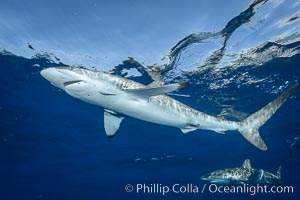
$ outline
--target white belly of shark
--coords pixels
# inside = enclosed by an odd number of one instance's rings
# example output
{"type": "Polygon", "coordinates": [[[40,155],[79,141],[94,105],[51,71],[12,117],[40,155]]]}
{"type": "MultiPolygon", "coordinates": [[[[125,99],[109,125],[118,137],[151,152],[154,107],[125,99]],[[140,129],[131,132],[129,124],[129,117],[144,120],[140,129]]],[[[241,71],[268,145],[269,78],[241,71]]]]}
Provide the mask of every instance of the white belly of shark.
{"type": "Polygon", "coordinates": [[[230,130],[237,130],[251,143],[262,150],[267,150],[267,147],[259,134],[258,130],[282,105],[294,92],[298,84],[295,84],[281,95],[261,109],[240,122],[229,121],[206,114],[196,110],[173,99],[165,94],[179,89],[186,86],[186,83],[177,83],[155,87],[151,86],[146,86],[128,79],[122,78],[98,71],[75,67],[59,67],[55,68],[48,68],[41,71],[42,76],[56,86],[60,88],[70,95],[85,102],[105,108],[104,115],[104,125],[107,136],[111,137],[115,135],[123,119],[127,116],[154,123],[169,126],[180,128],[183,133],[187,133],[199,129],[205,129],[214,131],[220,133],[230,130]]]}

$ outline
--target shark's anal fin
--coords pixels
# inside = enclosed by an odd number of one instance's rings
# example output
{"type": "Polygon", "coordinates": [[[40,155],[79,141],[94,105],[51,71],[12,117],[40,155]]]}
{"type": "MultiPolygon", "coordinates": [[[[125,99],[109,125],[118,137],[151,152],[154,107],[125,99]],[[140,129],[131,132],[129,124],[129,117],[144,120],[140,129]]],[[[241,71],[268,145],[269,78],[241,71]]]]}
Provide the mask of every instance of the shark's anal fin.
{"type": "Polygon", "coordinates": [[[126,89],[125,91],[131,94],[136,95],[140,97],[148,98],[152,96],[161,95],[167,93],[172,92],[176,90],[180,89],[188,85],[187,81],[182,83],[177,83],[166,85],[154,87],[147,87],[136,89],[126,89]]]}
{"type": "Polygon", "coordinates": [[[124,118],[124,117],[110,110],[105,109],[104,112],[104,125],[105,131],[107,136],[111,138],[116,134],[116,132],[119,128],[121,123],[124,118]]]}

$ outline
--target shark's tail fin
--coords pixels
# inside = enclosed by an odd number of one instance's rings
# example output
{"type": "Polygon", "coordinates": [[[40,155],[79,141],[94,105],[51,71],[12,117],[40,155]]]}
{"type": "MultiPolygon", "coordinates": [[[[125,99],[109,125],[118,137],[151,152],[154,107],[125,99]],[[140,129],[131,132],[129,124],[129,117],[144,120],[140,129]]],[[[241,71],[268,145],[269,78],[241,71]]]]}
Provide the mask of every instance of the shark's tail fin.
{"type": "Polygon", "coordinates": [[[277,171],[278,183],[280,186],[281,182],[281,178],[282,166],[279,166],[278,170],[277,171]]]}
{"type": "Polygon", "coordinates": [[[238,128],[239,131],[243,136],[246,139],[251,143],[258,148],[262,150],[267,150],[267,146],[266,145],[260,136],[258,131],[260,127],[266,123],[267,121],[284,103],[294,92],[298,85],[298,83],[295,83],[295,84],[281,95],[258,111],[248,117],[243,121],[240,124],[240,128],[238,128]]]}

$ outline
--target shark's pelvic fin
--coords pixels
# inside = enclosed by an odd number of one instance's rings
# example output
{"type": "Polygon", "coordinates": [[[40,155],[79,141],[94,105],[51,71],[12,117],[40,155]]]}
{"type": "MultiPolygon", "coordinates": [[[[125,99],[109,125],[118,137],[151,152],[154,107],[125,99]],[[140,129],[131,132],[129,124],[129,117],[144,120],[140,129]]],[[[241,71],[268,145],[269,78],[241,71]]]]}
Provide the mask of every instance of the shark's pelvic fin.
{"type": "Polygon", "coordinates": [[[180,130],[183,131],[181,132],[185,134],[196,130],[198,129],[195,127],[183,127],[185,128],[180,128],[180,130]]]}
{"type": "Polygon", "coordinates": [[[194,131],[198,129],[199,124],[195,124],[189,123],[184,127],[179,129],[184,133],[184,134],[194,131]]]}
{"type": "Polygon", "coordinates": [[[251,115],[243,121],[240,124],[240,128],[238,128],[239,131],[244,137],[246,139],[251,143],[257,147],[262,150],[267,150],[267,146],[266,145],[260,136],[258,131],[261,126],[272,116],[295,91],[298,85],[297,83],[294,85],[281,95],[271,102],[258,111],[251,115]]]}
{"type": "Polygon", "coordinates": [[[105,131],[107,136],[111,138],[112,137],[116,134],[116,132],[119,128],[121,123],[124,118],[125,117],[121,116],[114,112],[110,110],[105,109],[104,112],[104,125],[105,131]]]}
{"type": "Polygon", "coordinates": [[[187,82],[183,82],[181,83],[177,83],[166,85],[159,86],[155,87],[147,87],[136,89],[130,89],[124,90],[127,92],[136,95],[140,97],[148,98],[152,96],[160,95],[178,90],[188,85],[188,83],[187,82]]]}
{"type": "Polygon", "coordinates": [[[251,167],[252,169],[251,164],[249,159],[247,159],[243,162],[242,167],[246,169],[251,169],[251,167]]]}

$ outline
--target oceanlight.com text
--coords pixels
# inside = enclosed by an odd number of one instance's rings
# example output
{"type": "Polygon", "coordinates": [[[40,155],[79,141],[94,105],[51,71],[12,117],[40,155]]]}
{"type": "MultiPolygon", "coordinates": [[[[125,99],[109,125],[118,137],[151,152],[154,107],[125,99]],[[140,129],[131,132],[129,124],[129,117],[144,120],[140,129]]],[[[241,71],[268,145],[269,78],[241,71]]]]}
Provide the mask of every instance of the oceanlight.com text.
{"type": "MultiPolygon", "coordinates": [[[[275,193],[281,194],[283,193],[290,194],[294,193],[294,189],[293,186],[275,186],[263,185],[255,184],[257,185],[252,185],[244,184],[236,186],[225,186],[213,184],[209,184],[208,187],[208,191],[211,193],[222,193],[241,194],[247,194],[251,195],[262,194],[277,194],[275,193]]],[[[204,186],[205,186],[206,189],[206,183],[204,186]]]]}
{"type": "Polygon", "coordinates": [[[151,184],[142,183],[134,185],[128,183],[125,187],[125,191],[129,193],[144,194],[157,194],[166,195],[170,193],[177,194],[202,194],[206,193],[217,194],[248,194],[252,196],[258,194],[294,194],[294,186],[282,186],[260,185],[259,184],[253,185],[246,184],[238,185],[234,185],[230,186],[226,185],[209,184],[197,185],[191,183],[183,184],[176,183],[172,185],[163,184],[155,183],[151,184]]]}

